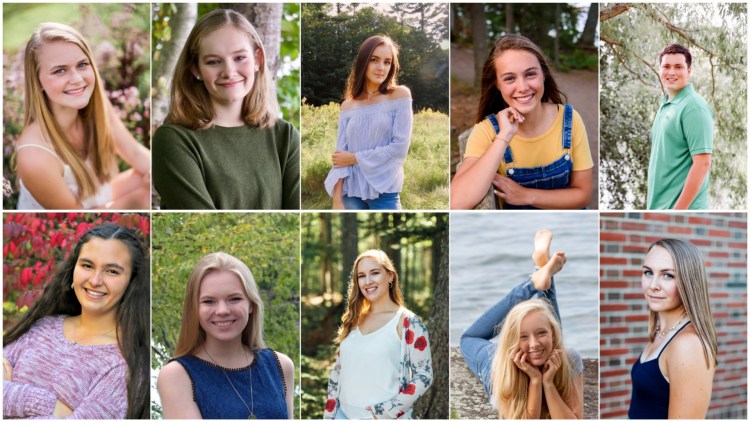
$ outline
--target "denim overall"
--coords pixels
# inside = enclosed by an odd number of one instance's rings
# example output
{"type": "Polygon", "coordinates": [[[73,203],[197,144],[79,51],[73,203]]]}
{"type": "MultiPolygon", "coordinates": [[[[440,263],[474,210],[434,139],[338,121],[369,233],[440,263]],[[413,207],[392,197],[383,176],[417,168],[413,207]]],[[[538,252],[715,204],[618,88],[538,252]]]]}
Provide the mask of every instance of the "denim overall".
{"type": "MultiPolygon", "coordinates": [[[[564,110],[562,143],[563,155],[555,161],[546,165],[530,168],[514,168],[513,163],[513,158],[510,145],[506,149],[503,158],[507,168],[506,176],[523,187],[548,190],[569,188],[572,169],[572,157],[570,153],[572,134],[572,115],[573,109],[571,105],[565,103],[564,110]]],[[[495,114],[491,114],[486,117],[492,124],[496,135],[501,131],[495,114]]],[[[531,206],[516,206],[504,202],[503,209],[538,209],[531,206]]]]}

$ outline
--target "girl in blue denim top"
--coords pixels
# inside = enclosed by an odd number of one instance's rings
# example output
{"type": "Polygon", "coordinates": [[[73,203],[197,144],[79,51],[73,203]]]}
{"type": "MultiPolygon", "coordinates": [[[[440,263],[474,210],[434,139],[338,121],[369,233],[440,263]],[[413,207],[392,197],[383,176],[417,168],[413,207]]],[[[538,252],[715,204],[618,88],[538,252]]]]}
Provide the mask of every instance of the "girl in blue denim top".
{"type": "Polygon", "coordinates": [[[482,75],[482,92],[476,123],[468,139],[462,163],[451,184],[451,209],[471,209],[481,201],[491,186],[504,209],[582,209],[589,201],[592,193],[593,163],[584,125],[578,113],[563,101],[564,96],[557,87],[546,59],[539,47],[525,37],[518,35],[508,35],[497,41],[484,65],[482,75]]]}
{"type": "Polygon", "coordinates": [[[411,138],[412,122],[411,94],[408,88],[396,85],[396,76],[399,69],[398,56],[398,46],[388,36],[378,35],[367,39],[362,44],[349,76],[340,115],[336,150],[331,157],[333,166],[325,181],[326,190],[333,199],[333,208],[365,210],[401,209],[400,194],[404,181],[403,164],[408,151],[411,138]]]}
{"type": "Polygon", "coordinates": [[[432,383],[432,370],[430,346],[426,327],[418,317],[404,307],[397,274],[392,262],[382,250],[368,250],[360,255],[355,261],[349,286],[347,308],[343,316],[336,341],[340,346],[336,361],[331,371],[324,414],[324,419],[372,419],[376,418],[403,419],[411,418],[412,408],[419,397],[423,395],[432,383]]]}
{"type": "Polygon", "coordinates": [[[161,369],[157,382],[157,387],[161,400],[164,418],[197,419],[292,419],[293,413],[294,365],[289,357],[265,347],[263,339],[263,305],[250,269],[238,259],[228,254],[219,252],[206,255],[197,264],[190,275],[186,291],[182,324],[174,358],[161,369]]]}
{"type": "Polygon", "coordinates": [[[493,406],[501,419],[581,419],[583,412],[583,363],[577,351],[564,345],[555,288],[552,277],[562,269],[566,261],[565,253],[558,252],[551,256],[549,249],[553,234],[547,230],[540,230],[535,237],[535,250],[532,257],[538,269],[482,315],[463,333],[460,343],[461,352],[468,367],[483,384],[493,406]],[[496,344],[490,341],[496,334],[496,328],[500,329],[499,340],[496,344]]]}

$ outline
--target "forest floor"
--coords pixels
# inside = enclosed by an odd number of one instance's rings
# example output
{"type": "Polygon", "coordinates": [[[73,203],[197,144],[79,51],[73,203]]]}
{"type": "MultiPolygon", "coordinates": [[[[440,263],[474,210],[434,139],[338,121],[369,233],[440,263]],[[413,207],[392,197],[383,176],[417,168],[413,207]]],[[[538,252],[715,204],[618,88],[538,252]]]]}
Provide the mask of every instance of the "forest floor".
{"type": "MultiPolygon", "coordinates": [[[[458,347],[451,347],[450,354],[450,373],[451,419],[498,419],[498,412],[492,408],[482,385],[466,366],[458,347]]],[[[584,359],[584,419],[597,419],[599,414],[599,372],[598,367],[600,362],[596,359],[584,359]]]]}
{"type": "MultiPolygon", "coordinates": [[[[451,102],[450,109],[451,131],[451,178],[455,171],[455,166],[460,160],[457,141],[459,135],[474,125],[480,96],[479,92],[473,89],[474,71],[474,55],[472,50],[461,46],[451,45],[451,102]]],[[[574,70],[567,72],[552,71],[553,75],[560,89],[581,116],[585,126],[594,164],[592,197],[588,205],[588,209],[598,209],[598,189],[599,129],[598,72],[590,70],[574,70]]]]}

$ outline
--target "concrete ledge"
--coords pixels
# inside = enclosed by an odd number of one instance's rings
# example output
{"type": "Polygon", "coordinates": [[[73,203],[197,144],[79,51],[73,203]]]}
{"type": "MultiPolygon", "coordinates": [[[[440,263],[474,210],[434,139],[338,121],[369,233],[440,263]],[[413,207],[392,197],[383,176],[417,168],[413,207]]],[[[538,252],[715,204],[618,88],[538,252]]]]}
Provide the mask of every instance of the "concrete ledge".
{"type": "MultiPolygon", "coordinates": [[[[458,347],[451,347],[450,358],[451,418],[466,419],[498,419],[497,410],[492,409],[482,385],[466,366],[458,347]]],[[[584,359],[584,419],[597,419],[599,414],[599,385],[598,381],[599,375],[599,361],[595,359],[584,359]]]]}

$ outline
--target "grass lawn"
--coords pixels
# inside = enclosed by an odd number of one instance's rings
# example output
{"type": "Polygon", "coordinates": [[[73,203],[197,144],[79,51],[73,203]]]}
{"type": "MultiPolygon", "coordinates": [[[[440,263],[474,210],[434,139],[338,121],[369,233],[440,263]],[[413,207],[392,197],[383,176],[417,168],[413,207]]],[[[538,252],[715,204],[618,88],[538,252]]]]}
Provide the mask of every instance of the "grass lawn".
{"type": "MultiPolygon", "coordinates": [[[[448,210],[449,172],[449,115],[429,110],[418,111],[414,116],[411,145],[404,165],[405,179],[401,196],[402,208],[410,210],[448,210]]],[[[302,110],[302,209],[331,209],[332,201],[325,191],[323,183],[331,167],[331,155],[335,149],[340,105],[332,103],[321,107],[303,105],[302,110]]]]}

